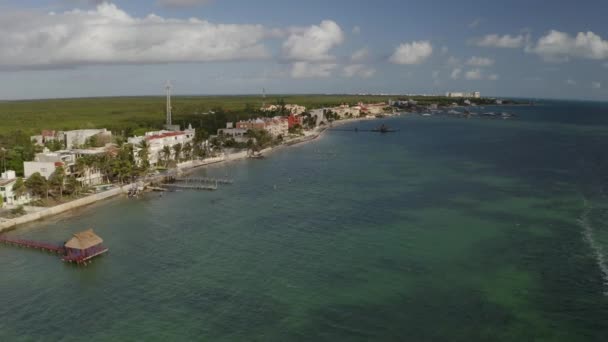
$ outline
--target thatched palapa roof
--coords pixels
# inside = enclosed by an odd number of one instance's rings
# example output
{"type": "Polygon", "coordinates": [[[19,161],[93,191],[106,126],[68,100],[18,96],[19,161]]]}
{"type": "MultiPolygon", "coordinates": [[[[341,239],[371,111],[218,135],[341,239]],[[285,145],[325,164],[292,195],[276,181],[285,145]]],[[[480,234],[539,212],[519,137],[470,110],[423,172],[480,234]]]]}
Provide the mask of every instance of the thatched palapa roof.
{"type": "Polygon", "coordinates": [[[85,231],[73,234],[75,236],[65,243],[66,248],[78,249],[83,250],[100,244],[104,241],[100,237],[95,234],[92,229],[90,229],[85,231]]]}

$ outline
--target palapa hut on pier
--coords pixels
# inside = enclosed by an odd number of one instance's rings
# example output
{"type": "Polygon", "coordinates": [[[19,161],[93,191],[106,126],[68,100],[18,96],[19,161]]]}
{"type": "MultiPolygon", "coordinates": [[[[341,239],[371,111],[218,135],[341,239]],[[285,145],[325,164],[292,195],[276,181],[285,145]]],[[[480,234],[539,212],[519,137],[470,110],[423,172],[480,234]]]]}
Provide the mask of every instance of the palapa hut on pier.
{"type": "Polygon", "coordinates": [[[66,242],[64,246],[65,250],[65,255],[62,260],[71,262],[82,263],[92,258],[102,254],[108,251],[108,249],[102,245],[103,241],[99,236],[94,233],[92,229],[90,229],[79,233],[75,233],[71,239],[66,242]]]}

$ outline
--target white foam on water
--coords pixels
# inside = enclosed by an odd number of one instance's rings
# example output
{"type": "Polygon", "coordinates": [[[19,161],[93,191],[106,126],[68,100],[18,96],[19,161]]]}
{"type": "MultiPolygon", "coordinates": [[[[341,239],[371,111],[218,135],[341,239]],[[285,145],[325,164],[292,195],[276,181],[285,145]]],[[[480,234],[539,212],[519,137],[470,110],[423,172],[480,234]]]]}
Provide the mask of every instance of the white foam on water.
{"type": "Polygon", "coordinates": [[[604,249],[595,239],[594,231],[593,227],[589,221],[589,215],[593,208],[586,199],[584,201],[585,207],[584,211],[578,221],[583,230],[583,235],[584,239],[589,245],[595,256],[597,264],[601,272],[604,283],[605,288],[604,295],[608,296],[608,263],[606,259],[604,249]]]}

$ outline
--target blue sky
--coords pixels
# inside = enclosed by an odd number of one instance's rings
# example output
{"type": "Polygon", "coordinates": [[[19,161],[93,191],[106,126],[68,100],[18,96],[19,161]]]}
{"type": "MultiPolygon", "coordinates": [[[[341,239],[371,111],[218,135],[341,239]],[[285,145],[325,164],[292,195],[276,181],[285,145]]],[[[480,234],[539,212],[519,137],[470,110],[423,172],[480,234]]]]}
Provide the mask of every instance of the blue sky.
{"type": "Polygon", "coordinates": [[[606,1],[447,1],[270,0],[162,0],[142,1],[36,0],[0,1],[0,99],[130,95],[150,95],[162,93],[165,80],[171,79],[178,94],[254,94],[266,88],[268,93],[440,93],[447,91],[480,90],[483,95],[608,100],[608,27],[604,20],[608,5],[606,1]]]}

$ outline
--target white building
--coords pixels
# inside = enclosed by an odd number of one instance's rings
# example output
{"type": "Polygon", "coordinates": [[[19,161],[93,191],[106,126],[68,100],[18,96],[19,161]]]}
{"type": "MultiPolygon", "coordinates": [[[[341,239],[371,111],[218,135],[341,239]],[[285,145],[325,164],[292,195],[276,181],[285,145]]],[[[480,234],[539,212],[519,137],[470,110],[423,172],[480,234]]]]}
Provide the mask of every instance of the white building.
{"type": "Polygon", "coordinates": [[[40,135],[31,136],[30,139],[33,143],[40,146],[44,146],[47,143],[52,141],[59,140],[60,133],[63,133],[52,130],[43,130],[40,135]]]}
{"type": "Polygon", "coordinates": [[[246,143],[249,139],[250,138],[246,136],[247,131],[246,129],[238,128],[231,128],[233,127],[233,123],[232,122],[228,122],[226,128],[218,129],[217,134],[219,135],[223,135],[230,138],[234,139],[237,142],[244,142],[246,143]]]}
{"type": "Polygon", "coordinates": [[[174,153],[173,146],[180,144],[192,143],[195,136],[195,130],[190,126],[187,130],[181,131],[170,131],[164,130],[158,131],[146,132],[144,136],[134,137],[128,139],[128,143],[132,143],[134,147],[135,159],[138,160],[137,153],[140,149],[139,146],[143,140],[147,140],[149,147],[148,159],[151,166],[154,166],[158,164],[164,148],[166,145],[171,149],[172,157],[174,153]]]}
{"type": "Polygon", "coordinates": [[[360,106],[352,106],[352,107],[346,104],[340,106],[331,108],[330,110],[335,113],[341,118],[352,117],[358,117],[361,115],[362,107],[360,106]]]}
{"type": "MultiPolygon", "coordinates": [[[[295,104],[285,104],[284,107],[286,111],[290,114],[298,115],[305,112],[307,107],[295,104]]],[[[281,106],[272,104],[268,104],[260,108],[261,111],[266,112],[270,112],[279,111],[281,108],[281,106]]]]}
{"type": "Polygon", "coordinates": [[[17,206],[26,204],[31,202],[32,198],[28,192],[27,192],[21,196],[17,196],[13,191],[13,187],[17,181],[15,171],[10,170],[3,173],[0,178],[0,196],[2,199],[2,206],[8,205],[11,206],[17,206]]]}
{"type": "Polygon", "coordinates": [[[273,111],[277,111],[279,108],[279,106],[273,104],[270,104],[263,106],[259,109],[262,111],[266,112],[273,111]]]}
{"type": "Polygon", "coordinates": [[[88,129],[68,131],[63,132],[63,137],[66,149],[78,148],[86,143],[88,139],[97,136],[108,141],[105,142],[110,142],[111,138],[111,132],[104,128],[105,129],[88,129]]]}
{"type": "Polygon", "coordinates": [[[288,134],[288,121],[286,118],[277,116],[267,121],[266,119],[264,129],[268,131],[273,137],[277,137],[280,135],[284,137],[288,134]]]}
{"type": "Polygon", "coordinates": [[[58,166],[63,166],[66,175],[75,175],[77,180],[83,185],[97,185],[103,183],[103,175],[99,169],[91,168],[87,168],[79,173],[76,166],[77,160],[83,156],[98,155],[105,153],[105,149],[101,148],[95,149],[77,149],[69,151],[64,150],[53,152],[45,152],[36,154],[34,161],[24,162],[24,174],[27,179],[36,172],[40,173],[45,179],[49,179],[58,166]]]}
{"type": "Polygon", "coordinates": [[[37,145],[43,146],[48,142],[58,140],[62,142],[64,148],[67,149],[77,148],[85,144],[87,140],[93,137],[99,137],[103,143],[107,143],[111,141],[112,133],[104,128],[102,129],[87,129],[67,131],[63,131],[43,130],[40,135],[32,136],[29,138],[37,145]]]}
{"type": "Polygon", "coordinates": [[[453,98],[479,98],[481,97],[480,92],[447,92],[446,95],[446,97],[453,98]]]}
{"type": "Polygon", "coordinates": [[[68,176],[74,170],[76,159],[75,154],[69,151],[63,151],[49,152],[45,152],[36,154],[34,161],[24,162],[24,174],[27,179],[36,172],[40,173],[42,176],[48,180],[58,166],[63,166],[66,173],[68,176]]]}
{"type": "Polygon", "coordinates": [[[307,111],[305,106],[303,106],[295,104],[286,104],[285,107],[286,110],[289,111],[290,114],[299,115],[307,111]]]}
{"type": "Polygon", "coordinates": [[[359,103],[360,108],[361,106],[361,111],[362,113],[366,113],[368,115],[376,115],[384,113],[385,111],[386,104],[384,103],[365,104],[359,103]]]}

